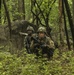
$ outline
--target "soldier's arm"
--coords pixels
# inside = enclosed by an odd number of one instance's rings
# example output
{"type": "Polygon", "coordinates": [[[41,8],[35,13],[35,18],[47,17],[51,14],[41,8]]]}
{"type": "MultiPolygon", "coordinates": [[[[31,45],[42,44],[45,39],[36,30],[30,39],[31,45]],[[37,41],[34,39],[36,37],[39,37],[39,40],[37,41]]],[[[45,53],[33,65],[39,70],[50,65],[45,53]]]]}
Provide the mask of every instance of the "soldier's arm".
{"type": "Polygon", "coordinates": [[[21,35],[27,36],[28,34],[27,33],[19,32],[20,36],[21,35]]]}

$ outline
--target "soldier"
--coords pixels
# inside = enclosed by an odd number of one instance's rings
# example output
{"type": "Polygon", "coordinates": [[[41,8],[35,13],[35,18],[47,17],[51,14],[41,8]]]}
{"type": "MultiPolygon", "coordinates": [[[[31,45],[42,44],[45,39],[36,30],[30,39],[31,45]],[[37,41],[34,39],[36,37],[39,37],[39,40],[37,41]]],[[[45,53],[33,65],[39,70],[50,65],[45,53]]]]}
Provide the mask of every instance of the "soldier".
{"type": "Polygon", "coordinates": [[[33,52],[30,50],[31,38],[34,32],[34,30],[32,26],[28,26],[27,29],[27,34],[29,35],[25,36],[24,43],[24,47],[27,49],[27,53],[31,54],[33,52]]]}
{"type": "Polygon", "coordinates": [[[34,50],[34,53],[36,53],[37,56],[40,56],[40,53],[42,54],[42,56],[46,55],[49,58],[53,56],[54,48],[56,48],[54,47],[54,42],[50,39],[51,38],[46,35],[46,29],[44,27],[41,27],[38,29],[38,36],[36,38],[34,38],[34,40],[31,41],[31,44],[30,47],[32,50],[34,50]],[[41,52],[39,53],[39,52],[41,52]]]}

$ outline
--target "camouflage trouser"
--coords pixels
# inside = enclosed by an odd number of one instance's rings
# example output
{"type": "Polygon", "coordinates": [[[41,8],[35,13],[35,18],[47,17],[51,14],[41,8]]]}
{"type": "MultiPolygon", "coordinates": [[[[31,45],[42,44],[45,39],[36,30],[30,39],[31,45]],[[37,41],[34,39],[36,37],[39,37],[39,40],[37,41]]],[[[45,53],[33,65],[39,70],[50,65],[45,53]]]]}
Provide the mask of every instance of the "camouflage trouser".
{"type": "Polygon", "coordinates": [[[52,49],[52,48],[48,50],[47,55],[48,53],[48,58],[49,58],[53,57],[54,49],[52,49]]]}
{"type": "Polygon", "coordinates": [[[39,51],[36,47],[33,51],[34,54],[36,54],[36,56],[39,56],[39,51]]]}
{"type": "Polygon", "coordinates": [[[55,49],[49,49],[43,48],[39,54],[39,51],[37,51],[37,55],[41,55],[42,57],[46,56],[44,57],[51,58],[53,56],[54,50],[55,49]]]}
{"type": "Polygon", "coordinates": [[[45,54],[47,58],[51,58],[53,56],[54,50],[55,49],[49,48],[51,49],[45,48],[35,48],[33,52],[34,53],[37,55],[35,56],[39,56],[44,57],[45,54]]]}

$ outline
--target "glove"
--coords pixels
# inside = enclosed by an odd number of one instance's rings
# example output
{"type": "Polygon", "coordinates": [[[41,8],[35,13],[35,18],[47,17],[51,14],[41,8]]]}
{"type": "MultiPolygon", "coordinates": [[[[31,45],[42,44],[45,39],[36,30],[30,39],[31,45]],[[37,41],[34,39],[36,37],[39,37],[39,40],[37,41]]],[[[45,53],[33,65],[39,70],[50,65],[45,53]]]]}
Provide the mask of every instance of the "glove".
{"type": "Polygon", "coordinates": [[[38,44],[34,44],[34,47],[38,47],[41,46],[37,43],[38,44]]]}
{"type": "Polygon", "coordinates": [[[42,48],[44,48],[48,47],[47,44],[44,44],[40,46],[42,46],[42,48]]]}

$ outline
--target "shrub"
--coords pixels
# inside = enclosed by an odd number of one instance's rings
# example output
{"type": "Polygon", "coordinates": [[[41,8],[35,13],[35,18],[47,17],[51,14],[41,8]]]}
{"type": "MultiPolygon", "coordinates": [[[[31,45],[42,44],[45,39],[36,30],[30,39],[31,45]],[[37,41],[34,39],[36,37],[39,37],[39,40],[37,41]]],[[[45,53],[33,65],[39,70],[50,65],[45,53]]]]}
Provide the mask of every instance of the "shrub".
{"type": "Polygon", "coordinates": [[[0,52],[0,75],[74,75],[74,55],[73,51],[62,52],[61,57],[58,50],[55,50],[55,52],[53,58],[51,60],[47,60],[47,58],[43,58],[39,57],[38,60],[34,54],[27,54],[24,50],[20,52],[22,52],[22,55],[21,53],[19,57],[18,54],[13,54],[13,55],[8,52],[0,52]]]}

